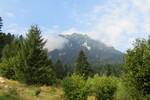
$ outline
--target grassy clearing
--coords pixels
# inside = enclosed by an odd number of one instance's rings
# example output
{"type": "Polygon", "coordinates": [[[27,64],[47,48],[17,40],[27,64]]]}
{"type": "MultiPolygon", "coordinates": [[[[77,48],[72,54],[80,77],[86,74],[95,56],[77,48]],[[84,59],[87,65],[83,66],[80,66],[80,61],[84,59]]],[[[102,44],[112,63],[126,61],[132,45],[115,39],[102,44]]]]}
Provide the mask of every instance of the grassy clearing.
{"type": "Polygon", "coordinates": [[[62,88],[58,88],[47,86],[38,87],[32,86],[27,86],[24,84],[20,84],[19,82],[11,80],[5,79],[5,83],[4,84],[0,84],[0,100],[63,100],[61,96],[63,93],[61,89],[62,88]],[[16,89],[17,94],[14,99],[13,96],[9,95],[11,96],[7,96],[7,95],[11,94],[8,88],[5,88],[5,85],[9,85],[11,88],[16,89]],[[37,98],[35,95],[35,91],[39,89],[41,89],[41,92],[37,98]]]}

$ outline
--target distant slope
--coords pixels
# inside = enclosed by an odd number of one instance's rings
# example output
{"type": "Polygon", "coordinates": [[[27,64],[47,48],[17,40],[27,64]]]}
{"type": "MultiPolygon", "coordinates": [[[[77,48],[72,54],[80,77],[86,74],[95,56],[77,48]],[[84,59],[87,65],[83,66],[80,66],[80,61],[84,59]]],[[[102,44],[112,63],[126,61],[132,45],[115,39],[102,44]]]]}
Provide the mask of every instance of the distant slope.
{"type": "Polygon", "coordinates": [[[54,62],[58,60],[59,59],[61,60],[63,64],[74,64],[76,61],[77,56],[78,58],[78,54],[81,49],[86,53],[84,54],[88,57],[88,61],[93,64],[93,63],[100,62],[115,62],[122,61],[123,53],[119,51],[114,49],[114,48],[103,43],[98,41],[94,40],[86,35],[78,34],[75,33],[71,35],[59,35],[62,37],[68,40],[68,41],[63,49],[56,49],[53,51],[49,52],[49,54],[54,62]]]}

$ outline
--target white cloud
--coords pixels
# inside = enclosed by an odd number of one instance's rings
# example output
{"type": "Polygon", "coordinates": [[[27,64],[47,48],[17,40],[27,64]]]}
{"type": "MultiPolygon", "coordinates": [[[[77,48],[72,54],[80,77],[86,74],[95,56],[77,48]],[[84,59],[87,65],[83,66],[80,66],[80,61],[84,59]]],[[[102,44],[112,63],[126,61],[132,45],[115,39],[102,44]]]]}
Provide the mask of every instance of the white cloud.
{"type": "Polygon", "coordinates": [[[12,17],[14,16],[14,14],[9,12],[8,11],[7,16],[12,17]]]}
{"type": "Polygon", "coordinates": [[[71,29],[65,31],[60,34],[66,35],[75,33],[79,33],[80,32],[75,29],[75,28],[71,28],[71,29]]]}
{"type": "Polygon", "coordinates": [[[102,7],[100,6],[95,6],[93,10],[94,13],[100,13],[98,12],[102,11],[102,7]]]}
{"type": "MultiPolygon", "coordinates": [[[[85,32],[81,31],[80,31],[74,28],[70,28],[72,29],[69,29],[61,33],[63,35],[70,35],[74,33],[83,34],[83,35],[88,34],[90,37],[90,33],[91,34],[94,32],[83,31],[85,32]]],[[[92,36],[91,38],[93,38],[92,36]]]]}
{"type": "Polygon", "coordinates": [[[43,28],[45,27],[42,28],[43,32],[42,30],[43,37],[46,41],[47,39],[47,42],[45,46],[45,48],[49,49],[48,50],[48,51],[52,51],[56,49],[62,49],[64,46],[68,41],[68,40],[63,38],[59,36],[58,37],[59,30],[58,32],[59,28],[58,30],[59,26],[57,25],[55,25],[50,28],[43,28]]]}
{"type": "Polygon", "coordinates": [[[47,42],[45,47],[48,48],[49,51],[52,51],[56,49],[62,49],[64,46],[68,41],[68,40],[58,36],[49,35],[45,35],[43,36],[46,40],[47,38],[47,42]]]}
{"type": "Polygon", "coordinates": [[[54,25],[52,28],[56,29],[59,28],[59,25],[54,25]]]}
{"type": "MultiPolygon", "coordinates": [[[[80,23],[81,24],[85,23],[84,24],[88,22],[91,23],[91,29],[88,29],[86,33],[90,36],[95,39],[100,40],[105,43],[108,44],[112,45],[116,48],[118,48],[122,47],[122,51],[126,50],[128,48],[133,47],[130,45],[132,45],[131,41],[133,41],[133,39],[141,37],[142,39],[143,37],[141,36],[148,36],[146,35],[150,34],[150,8],[149,3],[150,5],[150,0],[107,0],[105,4],[101,5],[97,5],[90,11],[83,14],[81,13],[77,13],[73,12],[72,14],[72,18],[74,18],[76,22],[80,23]],[[87,15],[89,16],[84,16],[87,15]]],[[[76,32],[76,30],[72,29],[71,29],[67,32],[76,32]]],[[[84,32],[79,32],[82,33],[84,32]]]]}

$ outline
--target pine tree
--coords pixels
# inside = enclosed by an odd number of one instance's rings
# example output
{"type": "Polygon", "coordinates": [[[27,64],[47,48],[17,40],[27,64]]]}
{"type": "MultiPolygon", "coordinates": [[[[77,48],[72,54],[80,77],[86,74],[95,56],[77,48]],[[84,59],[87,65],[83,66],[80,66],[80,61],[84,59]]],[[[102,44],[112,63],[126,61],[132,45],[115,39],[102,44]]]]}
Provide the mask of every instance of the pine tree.
{"type": "Polygon", "coordinates": [[[0,16],[0,33],[1,31],[1,27],[3,26],[2,19],[0,16]]]}
{"type": "Polygon", "coordinates": [[[67,77],[67,67],[62,65],[61,61],[59,60],[58,59],[55,65],[54,63],[54,70],[56,73],[56,75],[58,79],[63,79],[66,75],[67,77]]]}
{"type": "Polygon", "coordinates": [[[57,78],[59,79],[63,79],[62,73],[63,71],[63,66],[60,60],[57,60],[56,64],[54,65],[54,69],[56,73],[57,78]]]}
{"type": "Polygon", "coordinates": [[[38,85],[50,85],[54,83],[55,79],[55,73],[53,72],[49,63],[50,61],[47,54],[48,54],[46,49],[44,49],[44,48],[46,41],[42,38],[40,29],[36,26],[31,26],[31,28],[28,32],[27,34],[27,38],[22,42],[21,48],[19,52],[18,58],[18,62],[19,62],[15,70],[16,76],[19,82],[25,83],[29,85],[35,84],[38,85]]]}
{"type": "Polygon", "coordinates": [[[87,60],[87,57],[85,56],[83,51],[81,50],[78,57],[77,62],[76,68],[75,69],[75,73],[81,75],[83,75],[85,78],[86,79],[90,76],[92,76],[93,72],[93,71],[90,66],[90,65],[87,60]]]}

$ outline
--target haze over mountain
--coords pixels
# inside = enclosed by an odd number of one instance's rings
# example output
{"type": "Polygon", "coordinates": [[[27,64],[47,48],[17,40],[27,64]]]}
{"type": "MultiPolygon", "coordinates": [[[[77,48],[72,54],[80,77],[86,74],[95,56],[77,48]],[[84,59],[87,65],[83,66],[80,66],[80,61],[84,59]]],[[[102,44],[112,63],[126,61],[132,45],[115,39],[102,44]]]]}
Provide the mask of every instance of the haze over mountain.
{"type": "Polygon", "coordinates": [[[114,47],[110,46],[107,45],[99,41],[95,40],[94,40],[87,35],[77,34],[78,33],[74,33],[70,35],[58,35],[61,37],[68,40],[68,41],[64,46],[62,49],[56,49],[54,50],[49,52],[49,54],[53,61],[56,62],[58,59],[62,61],[63,64],[73,64],[75,63],[78,56],[80,50],[82,49],[87,57],[89,62],[93,64],[93,63],[100,62],[117,62],[122,61],[123,53],[115,49],[114,47]]]}

